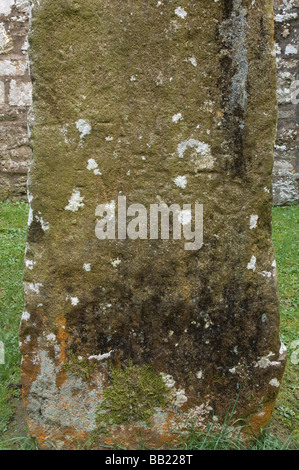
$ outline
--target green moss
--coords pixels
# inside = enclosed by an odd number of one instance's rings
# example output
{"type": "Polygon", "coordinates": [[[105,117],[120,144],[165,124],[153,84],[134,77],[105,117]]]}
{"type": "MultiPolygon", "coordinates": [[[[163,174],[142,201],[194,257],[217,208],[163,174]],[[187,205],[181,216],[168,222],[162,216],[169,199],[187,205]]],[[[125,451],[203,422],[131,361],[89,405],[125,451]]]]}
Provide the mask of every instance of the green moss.
{"type": "Polygon", "coordinates": [[[130,361],[129,366],[124,369],[112,369],[111,374],[111,379],[112,385],[104,390],[104,399],[98,408],[98,416],[97,421],[98,425],[102,427],[106,424],[121,424],[131,422],[142,421],[149,424],[149,419],[154,413],[156,407],[161,407],[166,405],[168,401],[168,391],[161,376],[156,374],[151,366],[145,365],[141,367],[134,364],[130,361]]]}
{"type": "Polygon", "coordinates": [[[80,359],[71,352],[70,352],[68,356],[68,362],[64,364],[64,369],[69,372],[73,375],[79,377],[87,379],[89,379],[95,367],[95,365],[90,365],[84,358],[80,359]]]}

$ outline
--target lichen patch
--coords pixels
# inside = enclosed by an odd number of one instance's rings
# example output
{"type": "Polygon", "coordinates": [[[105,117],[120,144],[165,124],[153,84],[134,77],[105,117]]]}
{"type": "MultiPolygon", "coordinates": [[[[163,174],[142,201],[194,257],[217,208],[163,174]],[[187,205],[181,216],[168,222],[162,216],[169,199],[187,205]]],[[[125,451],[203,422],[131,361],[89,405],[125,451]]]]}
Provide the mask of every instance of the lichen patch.
{"type": "Polygon", "coordinates": [[[74,189],[73,192],[68,204],[65,208],[65,210],[71,211],[73,212],[77,212],[80,208],[84,207],[84,203],[83,202],[84,198],[85,197],[81,196],[80,191],[79,189],[74,189]]]}

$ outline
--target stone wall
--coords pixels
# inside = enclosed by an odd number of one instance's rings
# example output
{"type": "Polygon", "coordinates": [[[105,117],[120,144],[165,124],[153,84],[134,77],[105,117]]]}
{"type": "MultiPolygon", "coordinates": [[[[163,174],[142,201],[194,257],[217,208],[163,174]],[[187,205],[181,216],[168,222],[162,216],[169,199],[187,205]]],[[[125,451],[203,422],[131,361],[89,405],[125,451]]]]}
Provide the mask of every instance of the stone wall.
{"type": "MultiPolygon", "coordinates": [[[[279,108],[279,116],[277,136],[275,151],[274,178],[273,195],[274,205],[282,205],[292,202],[298,203],[299,198],[298,187],[298,171],[299,167],[298,140],[299,107],[292,100],[290,90],[295,81],[299,80],[298,61],[299,0],[274,0],[276,33],[275,33],[277,60],[277,69],[278,73],[277,82],[277,92],[279,108]]],[[[299,81],[296,88],[299,89],[299,81]]]]}
{"type": "MultiPolygon", "coordinates": [[[[26,63],[27,59],[27,45],[28,14],[29,4],[28,0],[0,0],[0,103],[1,137],[0,172],[0,199],[21,200],[26,199],[26,176],[30,152],[28,144],[26,117],[31,98],[31,85],[26,63]]],[[[279,113],[278,131],[275,154],[273,197],[275,205],[283,205],[292,202],[298,203],[299,198],[298,181],[298,135],[299,107],[292,103],[290,90],[292,82],[299,79],[298,70],[298,56],[299,0],[274,0],[276,31],[276,41],[278,73],[278,91],[279,113]]]]}
{"type": "Polygon", "coordinates": [[[27,128],[27,113],[31,100],[31,85],[27,63],[27,51],[28,45],[27,40],[29,4],[28,0],[0,0],[0,133],[1,137],[0,144],[0,200],[10,199],[14,201],[26,199],[26,186],[28,163],[30,155],[27,128]]]}

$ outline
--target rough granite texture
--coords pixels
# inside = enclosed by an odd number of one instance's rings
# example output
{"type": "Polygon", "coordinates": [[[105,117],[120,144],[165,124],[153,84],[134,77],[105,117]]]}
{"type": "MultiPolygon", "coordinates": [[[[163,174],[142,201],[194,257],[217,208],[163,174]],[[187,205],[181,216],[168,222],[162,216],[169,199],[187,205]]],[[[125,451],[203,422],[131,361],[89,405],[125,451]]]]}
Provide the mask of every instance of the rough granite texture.
{"type": "Polygon", "coordinates": [[[221,423],[238,398],[234,418],[242,418],[257,432],[271,416],[285,366],[286,351],[279,338],[279,307],[275,258],[271,237],[272,166],[277,114],[275,86],[276,77],[273,12],[271,0],[171,1],[93,0],[41,0],[32,2],[30,67],[33,83],[33,104],[30,116],[31,143],[33,151],[29,180],[30,211],[24,280],[25,308],[21,323],[22,383],[29,428],[41,447],[71,448],[94,434],[96,448],[118,442],[127,448],[137,448],[141,437],[149,447],[173,446],[179,437],[172,430],[186,430],[191,421],[200,429],[212,418],[221,423]],[[126,195],[129,203],[152,204],[156,202],[183,204],[204,203],[204,244],[200,251],[185,251],[184,240],[98,240],[95,235],[95,206],[117,200],[119,194],[126,195]],[[119,399],[132,410],[122,422],[114,415],[119,399]],[[131,396],[128,402],[120,384],[122,369],[131,396]],[[153,414],[149,417],[141,407],[147,399],[153,414]],[[173,182],[179,176],[185,176],[184,189],[173,182]],[[135,415],[147,418],[136,422],[135,415]]]}

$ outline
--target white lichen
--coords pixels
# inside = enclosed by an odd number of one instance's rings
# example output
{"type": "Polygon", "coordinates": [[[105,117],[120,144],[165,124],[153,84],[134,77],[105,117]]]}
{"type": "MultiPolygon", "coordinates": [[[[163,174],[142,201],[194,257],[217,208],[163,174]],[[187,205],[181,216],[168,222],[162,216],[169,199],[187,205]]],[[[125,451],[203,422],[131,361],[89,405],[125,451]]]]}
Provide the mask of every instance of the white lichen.
{"type": "Polygon", "coordinates": [[[172,400],[172,404],[178,408],[183,406],[188,400],[184,390],[182,389],[178,389],[180,390],[175,390],[173,393],[172,400]]]}
{"type": "Polygon", "coordinates": [[[197,61],[195,57],[193,56],[192,56],[188,58],[188,61],[195,67],[197,67],[197,61]]]}
{"type": "Polygon", "coordinates": [[[180,113],[178,113],[172,116],[172,122],[174,123],[178,123],[181,119],[182,121],[182,114],[180,113]]]}
{"type": "Polygon", "coordinates": [[[269,383],[271,386],[276,387],[278,388],[280,385],[280,383],[277,378],[273,378],[275,379],[272,379],[269,383]]]}
{"type": "Polygon", "coordinates": [[[90,124],[85,120],[84,119],[80,119],[76,122],[76,126],[78,130],[81,133],[80,136],[81,141],[86,135],[90,134],[91,130],[92,129],[90,124]]]}
{"type": "Polygon", "coordinates": [[[187,149],[190,148],[194,148],[198,155],[204,156],[212,154],[211,153],[211,149],[209,145],[193,138],[190,138],[190,139],[183,141],[179,143],[177,149],[179,158],[184,158],[184,154],[187,149]]]}
{"type": "Polygon", "coordinates": [[[95,175],[99,175],[101,176],[102,174],[98,168],[98,166],[97,162],[93,159],[92,158],[88,160],[88,163],[87,168],[89,171],[93,171],[95,175]]]}
{"type": "Polygon", "coordinates": [[[101,354],[97,355],[89,356],[89,358],[87,359],[91,360],[96,359],[94,360],[101,361],[107,359],[113,354],[114,350],[113,350],[108,353],[101,354]]]}
{"type": "MultiPolygon", "coordinates": [[[[209,406],[209,401],[206,403],[202,403],[201,405],[191,408],[185,416],[185,418],[187,426],[188,426],[190,422],[192,422],[194,426],[198,427],[202,425],[207,422],[207,416],[213,411],[213,407],[209,406]]],[[[218,417],[214,416],[213,416],[213,420],[216,424],[218,421],[218,417]]]]}
{"type": "Polygon", "coordinates": [[[33,268],[36,263],[35,261],[31,260],[25,260],[25,265],[29,270],[33,270],[33,268]]]}
{"type": "Polygon", "coordinates": [[[46,338],[49,342],[55,342],[56,340],[56,335],[52,333],[51,333],[47,335],[46,338]]]}
{"type": "Polygon", "coordinates": [[[80,191],[79,189],[74,189],[71,197],[69,203],[65,208],[65,210],[76,212],[82,207],[84,207],[84,202],[83,204],[84,197],[81,196],[80,191]]]}
{"type": "Polygon", "coordinates": [[[111,265],[115,268],[121,264],[121,260],[118,258],[115,260],[111,261],[111,265]]]}
{"type": "Polygon", "coordinates": [[[285,54],[288,55],[297,55],[298,53],[298,51],[296,47],[291,44],[288,44],[285,49],[285,54]]]}
{"type": "Polygon", "coordinates": [[[27,286],[27,290],[25,287],[26,294],[29,291],[33,292],[38,295],[40,294],[40,287],[42,287],[42,284],[40,283],[36,283],[32,282],[34,283],[29,283],[27,286]]]}
{"type": "Polygon", "coordinates": [[[87,170],[88,169],[90,171],[94,170],[94,169],[98,168],[98,165],[95,160],[91,158],[91,159],[88,160],[87,170]]]}
{"type": "Polygon", "coordinates": [[[187,16],[187,13],[183,7],[180,6],[175,9],[175,14],[179,17],[183,19],[187,16]]]}
{"type": "Polygon", "coordinates": [[[257,226],[257,224],[259,216],[257,215],[251,215],[250,218],[250,230],[252,230],[256,228],[257,226]]]}
{"type": "Polygon", "coordinates": [[[174,183],[177,184],[175,185],[182,189],[185,189],[187,185],[187,181],[186,176],[178,176],[174,179],[174,183]]]}
{"type": "Polygon", "coordinates": [[[183,389],[176,389],[175,387],[175,383],[176,383],[174,379],[171,375],[163,373],[160,373],[160,374],[167,389],[171,390],[170,395],[172,403],[174,406],[179,407],[183,406],[188,400],[188,399],[183,389]]]}
{"type": "Polygon", "coordinates": [[[34,215],[33,210],[30,204],[29,206],[28,221],[28,227],[30,227],[34,219],[34,215]]]}
{"type": "Polygon", "coordinates": [[[171,375],[163,373],[160,373],[161,376],[166,387],[166,388],[171,389],[175,386],[175,381],[171,375]]]}
{"type": "Polygon", "coordinates": [[[284,343],[281,342],[281,344],[279,352],[280,356],[282,357],[287,353],[287,349],[284,343]]]}
{"type": "Polygon", "coordinates": [[[279,366],[282,364],[278,361],[272,361],[271,362],[270,357],[274,356],[274,353],[270,352],[267,356],[261,358],[255,365],[255,367],[259,367],[263,369],[273,366],[279,366]]]}
{"type": "Polygon", "coordinates": [[[260,272],[259,274],[266,278],[271,278],[272,276],[272,272],[264,271],[260,272]]]}
{"type": "Polygon", "coordinates": [[[26,311],[24,311],[22,315],[21,321],[27,321],[25,322],[29,321],[30,317],[30,314],[26,311]]]}
{"type": "Polygon", "coordinates": [[[182,210],[178,215],[178,219],[180,223],[184,226],[190,224],[192,219],[192,217],[191,210],[186,209],[188,210],[182,210]]]}
{"type": "Polygon", "coordinates": [[[256,270],[256,257],[254,256],[252,256],[250,261],[247,265],[247,269],[250,270],[252,270],[254,273],[256,270]]]}
{"type": "Polygon", "coordinates": [[[35,221],[36,219],[40,224],[42,228],[43,231],[45,232],[49,230],[50,229],[50,225],[49,223],[44,221],[41,215],[36,215],[35,217],[35,221]]]}
{"type": "Polygon", "coordinates": [[[70,300],[72,305],[75,306],[77,306],[79,303],[80,302],[78,298],[77,297],[73,297],[69,295],[66,298],[66,300],[70,300]]]}
{"type": "Polygon", "coordinates": [[[266,313],[262,314],[262,323],[266,323],[267,319],[267,315],[265,314],[266,313]]]}

